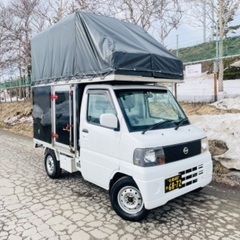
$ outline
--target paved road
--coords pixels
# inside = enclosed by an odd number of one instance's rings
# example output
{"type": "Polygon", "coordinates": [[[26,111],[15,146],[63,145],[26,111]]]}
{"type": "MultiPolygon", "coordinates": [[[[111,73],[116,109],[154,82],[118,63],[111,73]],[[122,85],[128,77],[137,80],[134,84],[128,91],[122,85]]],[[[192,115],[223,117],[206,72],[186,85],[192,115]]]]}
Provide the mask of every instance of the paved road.
{"type": "Polygon", "coordinates": [[[195,240],[202,239],[224,240],[231,239],[240,239],[240,189],[228,187],[214,183],[204,189],[200,194],[189,194],[174,200],[162,207],[151,211],[147,219],[139,223],[127,222],[118,217],[112,209],[109,200],[108,192],[83,180],[79,173],[71,174],[63,173],[62,179],[52,180],[46,176],[43,165],[42,149],[34,149],[31,139],[5,132],[0,130],[0,240],[41,239],[61,240],[68,239],[82,240],[87,239],[125,239],[191,239],[195,240]]]}

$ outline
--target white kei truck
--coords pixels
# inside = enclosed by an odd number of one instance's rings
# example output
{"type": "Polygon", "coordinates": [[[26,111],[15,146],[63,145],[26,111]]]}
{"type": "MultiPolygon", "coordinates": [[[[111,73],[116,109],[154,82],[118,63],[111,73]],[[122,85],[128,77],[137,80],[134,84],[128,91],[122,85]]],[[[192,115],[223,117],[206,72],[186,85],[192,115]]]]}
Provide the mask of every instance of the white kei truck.
{"type": "Polygon", "coordinates": [[[182,62],[167,50],[140,27],[108,17],[82,12],[76,12],[34,37],[31,42],[32,60],[32,75],[34,143],[36,147],[44,147],[44,162],[47,175],[51,178],[58,178],[63,170],[71,173],[80,171],[83,178],[109,191],[112,206],[116,213],[124,219],[132,221],[139,221],[145,218],[150,210],[165,204],[170,200],[192,191],[198,190],[209,184],[212,178],[212,162],[205,133],[193,126],[176,100],[169,89],[160,86],[160,83],[167,83],[181,82],[183,78],[183,69],[182,62]]]}

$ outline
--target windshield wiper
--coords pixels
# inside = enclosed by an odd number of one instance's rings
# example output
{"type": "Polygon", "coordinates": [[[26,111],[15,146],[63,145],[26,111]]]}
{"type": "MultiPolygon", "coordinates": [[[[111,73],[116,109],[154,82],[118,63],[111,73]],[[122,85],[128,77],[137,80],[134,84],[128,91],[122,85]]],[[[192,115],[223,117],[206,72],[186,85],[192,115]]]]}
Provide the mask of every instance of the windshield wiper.
{"type": "Polygon", "coordinates": [[[166,121],[159,122],[152,125],[141,133],[144,134],[148,131],[153,129],[165,123],[172,123],[176,121],[173,120],[164,120],[166,121]]]}
{"type": "Polygon", "coordinates": [[[178,130],[179,127],[182,126],[183,123],[189,120],[188,119],[187,117],[185,118],[183,118],[180,122],[176,123],[177,125],[175,128],[175,130],[178,130]]]}

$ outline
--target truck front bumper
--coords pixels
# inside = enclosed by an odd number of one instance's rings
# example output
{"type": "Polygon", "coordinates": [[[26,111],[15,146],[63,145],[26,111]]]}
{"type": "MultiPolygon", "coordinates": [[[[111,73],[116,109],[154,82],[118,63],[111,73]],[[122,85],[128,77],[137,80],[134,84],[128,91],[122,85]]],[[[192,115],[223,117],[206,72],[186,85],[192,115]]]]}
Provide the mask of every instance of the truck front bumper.
{"type": "Polygon", "coordinates": [[[190,158],[163,165],[152,167],[140,167],[134,166],[134,172],[133,177],[139,188],[142,194],[143,199],[146,209],[152,209],[160,206],[165,204],[170,200],[192,191],[196,189],[201,188],[205,186],[211,182],[212,178],[212,162],[210,152],[206,152],[197,156],[190,158]]]}

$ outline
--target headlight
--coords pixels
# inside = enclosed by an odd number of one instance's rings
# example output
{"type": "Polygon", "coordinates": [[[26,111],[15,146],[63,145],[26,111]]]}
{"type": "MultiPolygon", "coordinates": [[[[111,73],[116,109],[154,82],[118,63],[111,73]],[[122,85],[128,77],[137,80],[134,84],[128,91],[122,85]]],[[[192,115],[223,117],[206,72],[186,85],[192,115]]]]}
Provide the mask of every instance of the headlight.
{"type": "Polygon", "coordinates": [[[201,139],[201,153],[202,153],[208,150],[208,140],[206,136],[205,138],[201,139]]]}
{"type": "Polygon", "coordinates": [[[161,148],[136,149],[135,149],[134,153],[133,160],[134,165],[145,167],[154,166],[158,165],[165,164],[165,157],[164,153],[163,148],[159,147],[161,148]]]}

